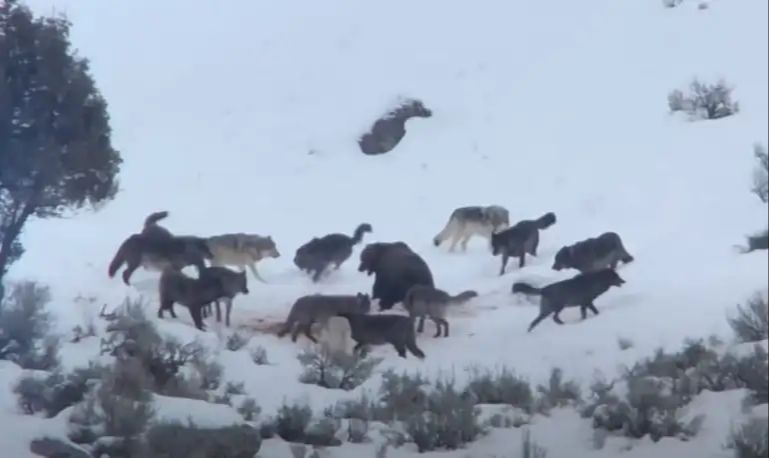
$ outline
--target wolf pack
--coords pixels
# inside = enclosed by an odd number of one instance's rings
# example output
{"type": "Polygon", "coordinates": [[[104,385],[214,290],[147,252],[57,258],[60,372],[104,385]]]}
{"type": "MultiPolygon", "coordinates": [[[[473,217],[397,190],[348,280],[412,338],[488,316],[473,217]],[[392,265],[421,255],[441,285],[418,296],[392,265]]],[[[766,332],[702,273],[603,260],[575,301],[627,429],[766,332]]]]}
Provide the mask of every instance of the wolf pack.
{"type": "MultiPolygon", "coordinates": [[[[448,317],[450,307],[470,301],[480,295],[474,289],[452,294],[436,286],[431,270],[422,257],[403,241],[368,243],[360,250],[358,272],[375,278],[370,293],[305,295],[296,299],[277,335],[281,338],[290,332],[293,343],[301,334],[313,342],[318,342],[312,327],[326,329],[330,320],[346,320],[349,325],[347,337],[355,342],[354,352],[363,351],[371,346],[390,345],[405,359],[409,353],[421,359],[426,356],[417,344],[417,334],[424,332],[425,321],[429,319],[435,326],[435,337],[448,337],[450,333],[448,317]],[[408,314],[386,313],[399,303],[408,314]],[[374,300],[378,303],[379,313],[371,313],[374,300]]],[[[231,233],[205,237],[175,234],[158,223],[170,214],[162,211],[148,215],[141,232],[131,235],[122,242],[108,267],[108,275],[112,279],[123,266],[122,280],[128,286],[132,275],[139,267],[161,272],[158,287],[158,317],[163,318],[167,311],[175,319],[174,303],[186,306],[197,329],[205,330],[204,321],[216,311],[216,320],[229,327],[233,301],[239,294],[249,294],[246,267],[261,282],[266,283],[255,267],[260,260],[281,257],[273,237],[250,233],[231,233]],[[182,271],[193,266],[199,275],[192,277],[182,271]],[[225,306],[223,319],[221,304],[225,306]]],[[[579,307],[583,320],[589,312],[599,315],[594,301],[613,287],[620,287],[626,282],[617,272],[618,265],[632,262],[634,258],[625,248],[619,235],[613,231],[605,233],[561,247],[554,256],[553,270],[575,269],[578,273],[570,278],[542,286],[516,281],[511,288],[512,293],[539,297],[539,312],[528,328],[528,333],[550,315],[557,324],[564,324],[559,315],[565,307],[579,307]]],[[[556,214],[549,212],[535,219],[523,220],[511,226],[508,210],[500,205],[456,207],[443,229],[431,240],[436,248],[448,241],[450,251],[455,251],[458,244],[464,252],[471,237],[478,236],[489,241],[492,255],[501,257],[500,276],[504,275],[509,258],[518,258],[518,269],[525,268],[527,255],[536,257],[541,233],[556,223],[556,214]]],[[[351,234],[335,233],[313,238],[296,249],[293,261],[296,267],[310,276],[313,282],[320,282],[351,257],[354,249],[373,228],[369,223],[361,223],[351,234]]]]}

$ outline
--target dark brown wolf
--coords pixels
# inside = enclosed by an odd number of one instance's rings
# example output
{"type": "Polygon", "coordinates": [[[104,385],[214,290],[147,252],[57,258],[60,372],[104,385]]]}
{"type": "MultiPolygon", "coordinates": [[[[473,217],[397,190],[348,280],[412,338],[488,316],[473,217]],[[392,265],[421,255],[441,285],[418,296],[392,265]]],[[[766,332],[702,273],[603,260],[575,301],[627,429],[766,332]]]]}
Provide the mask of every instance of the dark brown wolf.
{"type": "Polygon", "coordinates": [[[117,271],[125,264],[126,268],[123,272],[122,277],[125,284],[129,286],[131,274],[141,266],[147,269],[158,270],[173,269],[180,270],[188,266],[195,266],[200,272],[205,266],[205,260],[213,257],[204,238],[189,236],[174,236],[166,229],[158,225],[157,221],[168,216],[167,211],[153,213],[147,217],[141,233],[131,235],[121,244],[109,265],[108,272],[109,277],[113,278],[117,271]]]}
{"type": "Polygon", "coordinates": [[[536,319],[531,323],[528,329],[529,332],[544,319],[553,313],[553,320],[558,324],[564,324],[558,314],[566,307],[579,306],[582,314],[582,319],[586,318],[588,309],[596,315],[599,313],[593,303],[595,299],[602,295],[612,287],[620,287],[626,282],[612,269],[605,269],[582,274],[579,274],[572,278],[554,283],[541,288],[535,287],[523,282],[515,282],[512,287],[512,292],[541,296],[540,307],[540,312],[536,319]]]}
{"type": "Polygon", "coordinates": [[[426,356],[417,345],[413,319],[404,315],[384,314],[371,315],[363,314],[340,313],[339,316],[345,317],[349,321],[352,339],[357,342],[354,348],[355,352],[361,351],[365,345],[375,345],[392,344],[401,358],[407,358],[407,350],[417,357],[422,359],[426,356]]]}

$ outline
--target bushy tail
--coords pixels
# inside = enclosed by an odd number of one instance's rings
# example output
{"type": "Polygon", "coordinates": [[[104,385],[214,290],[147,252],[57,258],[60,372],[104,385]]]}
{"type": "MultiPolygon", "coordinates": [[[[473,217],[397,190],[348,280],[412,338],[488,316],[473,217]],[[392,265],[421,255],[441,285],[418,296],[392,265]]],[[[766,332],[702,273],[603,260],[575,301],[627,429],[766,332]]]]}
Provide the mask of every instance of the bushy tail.
{"type": "Polygon", "coordinates": [[[538,228],[538,229],[542,230],[546,229],[555,224],[557,220],[556,216],[553,212],[549,212],[539,217],[535,222],[538,228]]]}
{"type": "Polygon", "coordinates": [[[367,223],[363,223],[358,225],[354,232],[352,239],[353,245],[356,245],[361,242],[364,234],[370,232],[373,230],[371,225],[367,223]]]}
{"type": "Polygon", "coordinates": [[[540,295],[543,289],[534,287],[532,285],[522,282],[517,282],[512,285],[512,293],[520,293],[532,295],[540,295]]]}
{"type": "Polygon", "coordinates": [[[158,211],[160,212],[155,212],[146,217],[144,224],[144,228],[155,224],[159,221],[169,216],[169,211],[158,211]]]}
{"type": "Polygon", "coordinates": [[[121,244],[109,265],[108,270],[108,274],[110,278],[113,278],[118,269],[125,263],[126,263],[130,255],[141,250],[140,240],[136,235],[132,235],[121,244]]]}
{"type": "Polygon", "coordinates": [[[450,299],[452,303],[462,303],[467,301],[473,298],[478,296],[477,292],[473,290],[466,290],[454,296],[450,299]]]}

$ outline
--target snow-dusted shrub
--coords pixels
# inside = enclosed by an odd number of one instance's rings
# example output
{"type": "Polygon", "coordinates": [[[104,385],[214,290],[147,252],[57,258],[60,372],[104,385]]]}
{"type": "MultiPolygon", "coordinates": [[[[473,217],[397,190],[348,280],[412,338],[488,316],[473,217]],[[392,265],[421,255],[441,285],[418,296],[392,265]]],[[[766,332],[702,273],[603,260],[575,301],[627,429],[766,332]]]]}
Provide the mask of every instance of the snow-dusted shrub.
{"type": "Polygon", "coordinates": [[[189,380],[179,371],[186,365],[203,359],[205,355],[204,347],[198,342],[182,344],[175,339],[162,337],[152,322],[145,315],[142,303],[138,302],[126,301],[121,310],[107,328],[109,336],[101,340],[101,352],[117,356],[126,355],[134,357],[140,361],[149,378],[151,389],[160,394],[171,396],[204,399],[205,395],[198,381],[189,380]]]}
{"type": "Polygon", "coordinates": [[[45,309],[50,299],[50,293],[48,288],[31,281],[26,281],[12,285],[10,293],[4,298],[0,300],[0,359],[10,360],[25,369],[54,370],[59,365],[58,352],[59,339],[49,334],[51,330],[52,320],[50,315],[45,309]]]}
{"type": "Polygon", "coordinates": [[[769,338],[769,306],[765,297],[761,294],[756,294],[753,298],[749,299],[746,306],[738,305],[736,315],[727,319],[738,340],[742,342],[757,342],[769,338]]]}
{"type": "Polygon", "coordinates": [[[244,420],[249,422],[254,421],[261,411],[260,407],[254,398],[249,397],[243,400],[243,401],[237,409],[238,413],[240,413],[244,420]]]}
{"type": "Polygon", "coordinates": [[[696,79],[690,84],[688,95],[680,90],[674,90],[668,96],[668,104],[671,112],[681,111],[686,113],[693,119],[718,119],[733,115],[739,111],[739,106],[737,102],[733,102],[731,98],[731,93],[732,89],[725,81],[721,80],[714,84],[703,83],[696,79]]]}
{"type": "Polygon", "coordinates": [[[92,383],[100,379],[102,375],[103,367],[92,364],[87,368],[80,368],[68,374],[57,371],[43,378],[29,375],[20,379],[14,389],[20,407],[26,414],[34,414],[42,411],[46,417],[53,417],[66,408],[82,402],[92,383]]]}
{"type": "Polygon", "coordinates": [[[531,437],[530,431],[526,430],[523,435],[522,439],[521,448],[520,458],[547,458],[547,450],[536,443],[531,437]]]}
{"type": "Polygon", "coordinates": [[[753,173],[753,185],[751,190],[761,201],[765,203],[769,202],[769,155],[765,147],[760,144],[754,144],[754,155],[758,163],[753,173]]]}
{"type": "Polygon", "coordinates": [[[278,412],[276,420],[276,434],[286,441],[291,442],[303,442],[305,436],[305,432],[312,418],[313,414],[312,410],[309,405],[295,403],[291,405],[283,404],[278,412]]]}
{"type": "Polygon", "coordinates": [[[224,393],[231,395],[242,395],[246,393],[245,386],[243,382],[227,382],[224,389],[224,393]]]}
{"type": "Polygon", "coordinates": [[[245,336],[238,332],[234,332],[228,336],[225,346],[229,351],[238,351],[245,347],[249,342],[250,338],[245,336]]]}
{"type": "Polygon", "coordinates": [[[334,406],[326,408],[324,412],[325,416],[330,418],[347,419],[356,419],[366,421],[370,421],[375,419],[375,413],[377,406],[374,399],[372,399],[368,393],[363,391],[358,399],[338,401],[334,406]]]}
{"type": "Polygon", "coordinates": [[[200,379],[200,388],[204,390],[217,390],[221,385],[223,374],[223,366],[217,362],[201,357],[194,359],[193,364],[200,379]]]}
{"type": "Polygon", "coordinates": [[[304,434],[303,443],[310,445],[323,447],[332,446],[337,446],[341,445],[341,440],[336,437],[336,433],[339,429],[340,423],[338,420],[329,418],[324,418],[311,422],[306,428],[304,434]]]}
{"type": "Polygon", "coordinates": [[[769,403],[769,356],[764,348],[760,345],[755,345],[753,353],[738,360],[735,377],[739,381],[741,386],[750,390],[750,393],[746,401],[750,405],[764,404],[769,403]]]}
{"type": "Polygon", "coordinates": [[[495,372],[489,371],[474,371],[468,384],[467,389],[476,399],[478,403],[489,404],[508,404],[522,409],[528,413],[532,412],[534,401],[534,397],[530,383],[525,379],[518,376],[511,370],[507,368],[503,368],[495,372]]]}
{"type": "Polygon", "coordinates": [[[407,419],[421,412],[426,404],[427,400],[425,389],[429,382],[419,374],[411,375],[405,373],[397,374],[392,369],[383,373],[379,396],[379,400],[373,413],[373,418],[378,421],[387,422],[407,419]]]}
{"type": "Polygon", "coordinates": [[[563,381],[563,371],[559,368],[553,368],[547,385],[539,385],[537,390],[540,395],[536,402],[538,411],[542,412],[546,412],[553,408],[576,404],[581,401],[581,390],[577,382],[573,380],[563,381]]]}
{"type": "Polygon", "coordinates": [[[479,412],[471,396],[456,389],[452,381],[438,381],[428,395],[426,408],[408,417],[405,422],[407,432],[416,444],[420,453],[441,448],[450,449],[457,449],[468,443],[473,441],[484,432],[478,421],[479,412]]]}
{"type": "Polygon", "coordinates": [[[337,351],[321,346],[316,347],[302,351],[297,357],[304,369],[299,379],[300,383],[312,384],[331,389],[340,389],[348,391],[353,389],[365,382],[372,374],[376,367],[383,359],[357,354],[352,355],[345,352],[337,351]]]}
{"type": "Polygon", "coordinates": [[[667,8],[673,8],[679,5],[684,1],[682,0],[662,0],[663,6],[667,8]]]}
{"type": "Polygon", "coordinates": [[[260,450],[262,439],[258,431],[250,425],[241,425],[213,428],[204,428],[191,423],[184,425],[177,423],[169,423],[153,426],[147,433],[147,443],[153,458],[186,458],[190,457],[211,458],[251,458],[260,450]]]}
{"type": "Polygon", "coordinates": [[[765,418],[752,418],[743,424],[738,428],[732,430],[728,438],[727,447],[734,451],[734,458],[766,458],[769,454],[769,421],[765,418]]]}
{"type": "Polygon", "coordinates": [[[35,456],[70,458],[91,458],[93,455],[86,450],[73,443],[58,438],[46,437],[41,437],[30,442],[30,450],[35,456]]]}
{"type": "Polygon", "coordinates": [[[268,365],[269,361],[266,349],[262,346],[257,346],[252,349],[250,353],[252,361],[257,365],[268,365]]]}
{"type": "Polygon", "coordinates": [[[617,342],[620,350],[623,351],[627,350],[633,347],[634,343],[631,339],[623,337],[619,337],[617,342]]]}

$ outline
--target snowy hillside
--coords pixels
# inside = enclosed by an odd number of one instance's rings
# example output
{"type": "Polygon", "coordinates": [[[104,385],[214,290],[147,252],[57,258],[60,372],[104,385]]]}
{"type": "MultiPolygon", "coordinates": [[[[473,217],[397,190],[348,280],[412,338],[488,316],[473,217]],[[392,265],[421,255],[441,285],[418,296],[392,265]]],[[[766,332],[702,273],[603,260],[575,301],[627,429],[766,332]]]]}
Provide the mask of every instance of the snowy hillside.
{"type": "MultiPolygon", "coordinates": [[[[273,366],[253,366],[247,352],[220,352],[226,380],[241,381],[267,414],[275,411],[285,399],[306,398],[316,411],[357,394],[300,384],[296,354],[308,341],[296,343],[259,331],[283,320],[294,300],[304,294],[370,292],[372,278],[357,271],[359,246],[339,271],[315,285],[291,263],[295,249],[305,241],[330,232],[350,233],[362,221],[374,226],[363,242],[404,240],[428,262],[438,286],[453,293],[472,288],[481,294],[451,317],[452,336],[433,340],[431,326],[419,341],[427,359],[399,359],[390,346],[373,351],[386,360],[376,369],[417,370],[431,377],[452,372],[461,382],[469,366],[507,366],[541,383],[555,366],[587,387],[596,370],[610,376],[660,347],[677,351],[686,337],[733,336],[725,318],[735,305],[767,287],[767,252],[737,255],[733,248],[747,234],[767,227],[766,206],[749,193],[753,143],[768,143],[767,2],[750,0],[712,1],[706,10],[689,0],[670,10],[659,1],[501,1],[461,2],[229,1],[225,7],[202,1],[89,2],[72,0],[28,0],[37,13],[65,12],[73,23],[72,42],[91,62],[94,78],[109,103],[115,147],[124,155],[120,194],[100,211],[61,220],[31,220],[22,237],[28,252],[10,270],[9,279],[34,279],[51,286],[57,326],[65,334],[105,305],[118,306],[126,296],[145,295],[154,320],[158,273],[137,270],[132,288],[106,276],[107,266],[119,244],[153,211],[171,211],[162,224],[175,233],[208,236],[231,231],[272,235],[282,256],[258,264],[267,285],[250,280],[250,295],[236,298],[232,327],[254,333],[250,344],[265,346],[273,366]],[[525,329],[537,313],[536,301],[509,293],[513,281],[530,281],[538,285],[568,278],[576,272],[550,269],[558,248],[607,231],[617,231],[637,261],[618,270],[627,283],[595,301],[602,314],[580,323],[577,309],[564,312],[565,327],[546,321],[528,335],[525,329]],[[508,207],[513,222],[555,211],[559,222],[543,232],[538,256],[520,271],[512,260],[504,277],[497,276],[500,262],[480,239],[473,239],[467,253],[449,253],[431,242],[456,206],[491,204],[508,207]],[[740,113],[720,120],[691,122],[668,111],[667,93],[687,86],[694,77],[710,82],[722,77],[733,86],[740,113]],[[392,152],[378,157],[361,155],[355,140],[400,97],[419,97],[433,112],[432,118],[409,120],[406,137],[392,152]],[[634,347],[622,351],[617,339],[631,339],[634,347]],[[93,304],[74,300],[78,296],[95,298],[93,304]]],[[[697,397],[695,410],[709,414],[705,429],[693,442],[666,441],[633,449],[625,456],[731,456],[720,448],[731,422],[741,418],[739,391],[697,397]]],[[[617,449],[591,450],[591,425],[570,411],[538,420],[531,430],[552,457],[616,456],[617,449]]],[[[0,423],[19,425],[17,433],[0,433],[0,445],[23,458],[27,439],[45,425],[60,432],[60,423],[14,415],[15,401],[10,391],[0,394],[0,423]]],[[[498,430],[459,452],[442,452],[424,456],[515,456],[520,430],[498,430]]],[[[229,331],[209,320],[207,333],[196,332],[185,309],[178,318],[156,321],[160,329],[188,340],[198,336],[220,350],[229,331]]],[[[80,367],[98,355],[98,338],[63,347],[63,364],[80,367]]],[[[265,443],[260,457],[290,457],[285,444],[265,443]]],[[[329,449],[332,457],[363,456],[357,445],[329,449]]],[[[0,379],[11,386],[21,370],[0,365],[0,379]]],[[[375,375],[361,387],[376,391],[381,380],[375,375]]],[[[392,450],[390,457],[410,456],[411,452],[392,450]]]]}

